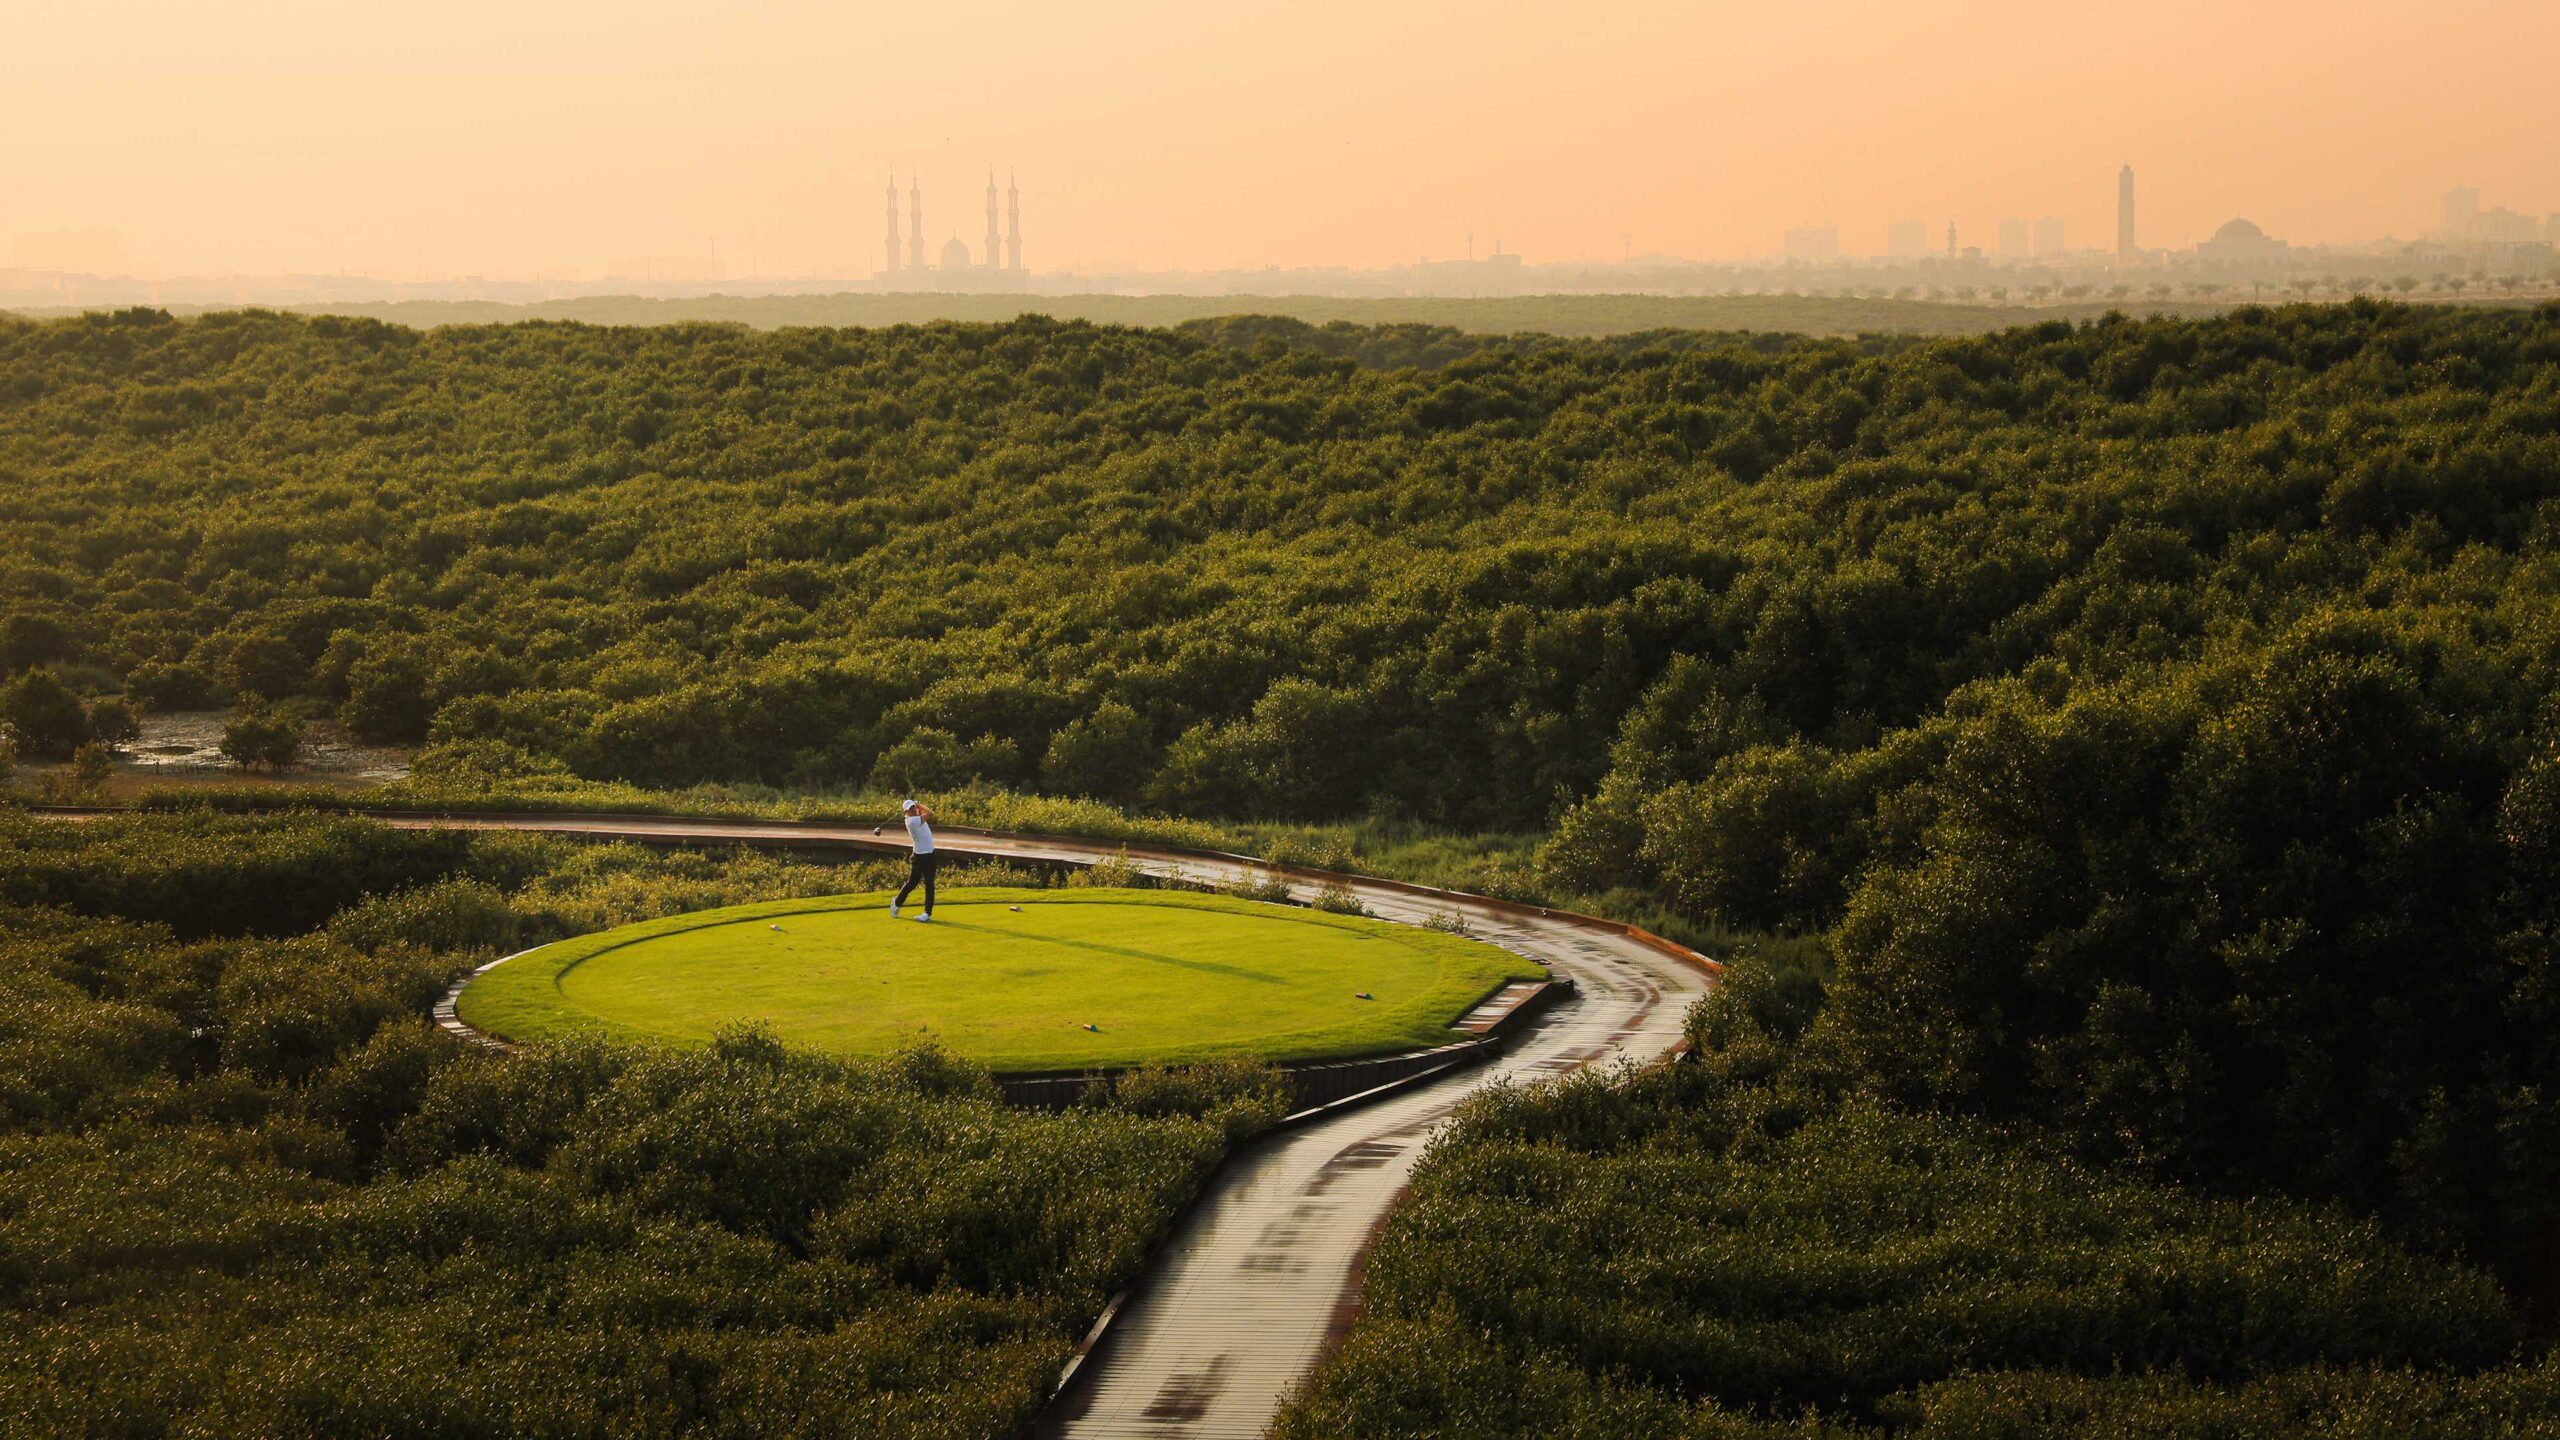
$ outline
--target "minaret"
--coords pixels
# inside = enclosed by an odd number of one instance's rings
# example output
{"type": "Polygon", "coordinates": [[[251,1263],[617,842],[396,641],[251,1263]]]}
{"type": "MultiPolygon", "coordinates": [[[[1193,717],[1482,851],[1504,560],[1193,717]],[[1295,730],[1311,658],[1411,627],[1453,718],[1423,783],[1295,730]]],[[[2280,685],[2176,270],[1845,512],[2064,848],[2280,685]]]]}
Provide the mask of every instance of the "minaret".
{"type": "Polygon", "coordinates": [[[2117,261],[2120,268],[2134,265],[2138,256],[2136,239],[2135,202],[2135,181],[2133,168],[2127,163],[2120,169],[2119,180],[2118,250],[2117,261]]]}
{"type": "Polygon", "coordinates": [[[910,215],[910,234],[908,248],[909,268],[920,271],[926,269],[928,264],[922,217],[920,178],[911,176],[909,203],[910,215]]]}
{"type": "Polygon", "coordinates": [[[1007,269],[1018,272],[1023,268],[1021,254],[1021,240],[1019,224],[1019,196],[1014,174],[1009,170],[1007,189],[1007,269]]]}
{"type": "Polygon", "coordinates": [[[886,273],[894,274],[900,267],[900,242],[898,220],[898,198],[893,174],[889,178],[887,193],[886,218],[886,273]]]}
{"type": "Polygon", "coordinates": [[[1000,268],[1000,238],[998,220],[998,193],[991,167],[986,189],[986,247],[984,253],[984,268],[992,271],[1000,268]]]}

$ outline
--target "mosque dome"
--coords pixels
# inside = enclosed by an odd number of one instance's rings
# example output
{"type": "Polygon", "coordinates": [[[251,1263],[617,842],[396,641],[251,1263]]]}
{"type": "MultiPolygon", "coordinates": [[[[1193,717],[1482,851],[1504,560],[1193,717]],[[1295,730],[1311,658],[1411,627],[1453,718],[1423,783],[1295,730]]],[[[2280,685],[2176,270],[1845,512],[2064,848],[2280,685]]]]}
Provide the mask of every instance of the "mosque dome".
{"type": "Polygon", "coordinates": [[[2247,219],[2233,219],[2217,230],[2212,238],[2218,242],[2256,242],[2265,240],[2266,236],[2261,228],[2247,219]]]}
{"type": "Polygon", "coordinates": [[[973,267],[972,255],[967,245],[955,236],[948,240],[942,250],[942,267],[947,270],[966,270],[973,267]]]}

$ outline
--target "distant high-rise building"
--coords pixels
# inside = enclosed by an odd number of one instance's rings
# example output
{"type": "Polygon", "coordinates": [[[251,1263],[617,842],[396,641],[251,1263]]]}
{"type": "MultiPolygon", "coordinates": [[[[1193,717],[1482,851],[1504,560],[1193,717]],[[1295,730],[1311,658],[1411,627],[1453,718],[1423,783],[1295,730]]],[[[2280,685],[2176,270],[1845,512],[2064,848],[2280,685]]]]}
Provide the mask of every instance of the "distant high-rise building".
{"type": "Polygon", "coordinates": [[[1958,239],[1956,223],[1951,220],[1947,225],[1946,234],[1946,258],[1951,261],[1958,257],[1958,239]]]}
{"type": "Polygon", "coordinates": [[[998,193],[991,167],[986,188],[986,231],[985,266],[991,270],[1001,268],[1001,238],[999,228],[998,193]]]}
{"type": "Polygon", "coordinates": [[[2136,234],[2135,179],[2133,168],[2127,162],[2119,171],[2117,255],[2119,265],[2131,265],[2138,257],[2136,234]]]}
{"type": "Polygon", "coordinates": [[[2483,211],[2474,219],[2470,237],[2485,242],[2506,244],[2529,243],[2540,240],[2543,235],[2543,224],[2532,217],[2502,206],[2483,211]]]}
{"type": "Polygon", "coordinates": [[[910,235],[908,249],[908,263],[911,270],[924,271],[929,265],[922,221],[920,177],[911,177],[910,200],[910,235]]]}
{"type": "Polygon", "coordinates": [[[1818,263],[1837,259],[1839,254],[1838,233],[1835,227],[1826,225],[1790,228],[1785,234],[1785,255],[1788,260],[1818,263]]]}
{"type": "Polygon", "coordinates": [[[2001,260],[2022,261],[2030,257],[2030,226],[2024,219],[2011,218],[2000,221],[1997,232],[1997,254],[2001,260]]]}
{"type": "Polygon", "coordinates": [[[2067,253],[2065,223],[2060,217],[2041,217],[2034,225],[2033,252],[2038,259],[2059,259],[2067,253]]]}
{"type": "Polygon", "coordinates": [[[900,245],[898,203],[898,194],[892,173],[888,180],[886,215],[886,272],[895,273],[900,267],[900,245]]]}
{"type": "Polygon", "coordinates": [[[1926,226],[1917,220],[1903,220],[1890,224],[1887,237],[1887,256],[1896,259],[1918,259],[1925,256],[1927,249],[1926,226]]]}
{"type": "Polygon", "coordinates": [[[2446,191],[2442,198],[2442,231],[2447,238],[2466,238],[2476,223],[2479,214],[2481,194],[2477,187],[2459,186],[2446,191]]]}
{"type": "Polygon", "coordinates": [[[1019,194],[1014,175],[1009,170],[1007,192],[1007,270],[1017,272],[1023,269],[1019,220],[1019,194]]]}

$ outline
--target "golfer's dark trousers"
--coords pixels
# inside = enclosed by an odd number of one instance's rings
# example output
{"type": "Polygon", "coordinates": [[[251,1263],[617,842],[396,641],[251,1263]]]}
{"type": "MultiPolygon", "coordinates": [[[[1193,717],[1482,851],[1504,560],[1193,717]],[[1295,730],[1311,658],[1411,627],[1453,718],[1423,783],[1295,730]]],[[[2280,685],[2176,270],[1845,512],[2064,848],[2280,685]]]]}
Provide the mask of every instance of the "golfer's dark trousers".
{"type": "Polygon", "coordinates": [[[898,892],[893,903],[903,907],[912,892],[921,881],[924,891],[924,912],[930,914],[934,907],[935,895],[935,875],[939,858],[938,851],[912,855],[909,873],[905,884],[898,892]]]}

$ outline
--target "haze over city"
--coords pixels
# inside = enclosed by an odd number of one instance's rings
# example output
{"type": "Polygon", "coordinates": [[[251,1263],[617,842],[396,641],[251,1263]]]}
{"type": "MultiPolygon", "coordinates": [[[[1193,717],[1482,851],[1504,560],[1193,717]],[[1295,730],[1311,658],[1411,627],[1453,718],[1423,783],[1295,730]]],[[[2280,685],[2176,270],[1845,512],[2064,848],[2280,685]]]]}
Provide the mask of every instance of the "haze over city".
{"type": "Polygon", "coordinates": [[[1506,249],[1539,260],[1771,256],[1789,227],[1836,225],[1845,253],[1882,253],[1890,224],[1911,217],[1989,248],[2003,218],[2056,218],[2077,246],[2113,243],[2118,164],[2140,169],[2144,242],[2187,246],[2239,215],[2298,245],[2424,234],[2456,184],[2535,215],[2560,208],[2549,152],[2548,58],[2560,45],[2560,8],[2544,3],[2161,5],[2108,11],[1998,0],[1928,6],[1470,3],[998,4],[956,9],[775,1],[708,14],[664,1],[345,6],[286,0],[244,15],[171,0],[37,0],[14,18],[0,85],[0,264],[140,275],[291,272],[592,277],[650,256],[714,257],[726,275],[867,276],[881,264],[883,182],[924,185],[927,244],[979,243],[988,170],[1021,177],[1025,260],[1032,271],[1390,265],[1506,249]]]}

